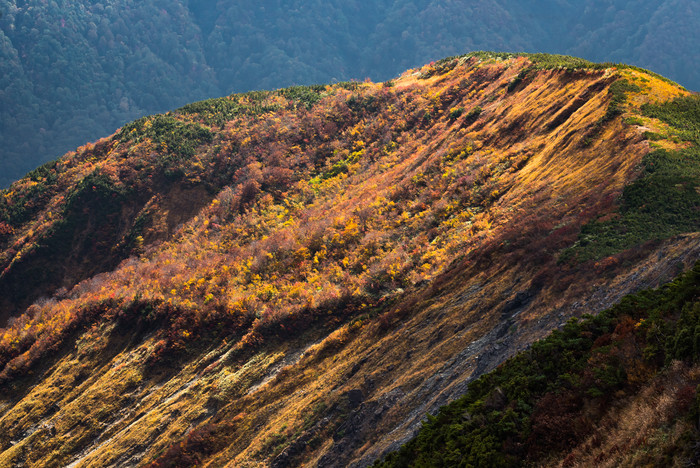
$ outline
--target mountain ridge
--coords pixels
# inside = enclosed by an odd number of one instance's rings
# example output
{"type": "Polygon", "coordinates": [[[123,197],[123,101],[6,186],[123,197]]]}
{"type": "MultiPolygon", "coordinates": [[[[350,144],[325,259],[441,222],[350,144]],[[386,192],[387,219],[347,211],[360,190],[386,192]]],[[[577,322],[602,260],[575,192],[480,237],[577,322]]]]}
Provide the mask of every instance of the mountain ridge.
{"type": "Polygon", "coordinates": [[[0,54],[3,58],[0,85],[0,131],[4,144],[0,151],[0,187],[6,187],[34,167],[82,144],[110,134],[115,128],[144,115],[165,111],[198,99],[255,89],[369,78],[386,80],[409,68],[450,55],[473,50],[537,51],[570,54],[593,60],[632,63],[661,72],[691,88],[700,88],[697,70],[698,15],[691,0],[675,0],[654,4],[632,0],[611,3],[598,0],[533,2],[493,0],[478,3],[422,1],[372,2],[327,2],[323,6],[309,1],[241,5],[230,2],[204,2],[165,0],[157,4],[119,0],[63,2],[1,0],[0,5],[0,54]]]}

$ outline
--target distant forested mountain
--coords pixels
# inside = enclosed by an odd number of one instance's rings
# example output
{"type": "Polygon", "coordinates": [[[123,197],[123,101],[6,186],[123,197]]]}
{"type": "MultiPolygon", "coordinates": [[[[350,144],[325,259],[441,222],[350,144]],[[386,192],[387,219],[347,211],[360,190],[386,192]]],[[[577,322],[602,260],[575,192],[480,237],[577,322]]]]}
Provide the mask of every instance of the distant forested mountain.
{"type": "Polygon", "coordinates": [[[111,133],[119,126],[142,115],[167,110],[198,99],[254,89],[355,79],[388,79],[407,68],[450,55],[481,49],[567,53],[598,61],[619,61],[653,69],[692,89],[700,89],[700,48],[700,14],[693,0],[646,2],[639,0],[498,0],[441,2],[433,0],[324,1],[308,0],[243,2],[194,0],[156,0],[142,3],[133,0],[0,0],[0,186],[5,186],[30,169],[82,143],[111,133]]]}

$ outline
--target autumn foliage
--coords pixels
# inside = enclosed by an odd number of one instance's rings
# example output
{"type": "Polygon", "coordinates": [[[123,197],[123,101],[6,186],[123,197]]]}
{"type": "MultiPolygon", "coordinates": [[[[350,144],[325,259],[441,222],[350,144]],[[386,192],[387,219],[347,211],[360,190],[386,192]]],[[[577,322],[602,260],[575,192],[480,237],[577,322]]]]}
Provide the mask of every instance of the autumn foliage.
{"type": "MultiPolygon", "coordinates": [[[[218,343],[232,341],[234,352],[249,356],[269,343],[280,343],[324,327],[376,321],[378,336],[401,326],[431,294],[441,294],[465,272],[494,277],[516,264],[523,269],[528,290],[545,298],[577,294],[578,283],[602,275],[613,275],[624,263],[625,251],[563,255],[567,248],[581,245],[581,227],[617,217],[622,189],[636,177],[648,144],[638,130],[622,121],[632,99],[645,99],[640,86],[665,90],[667,99],[685,92],[639,70],[610,68],[571,59],[475,54],[441,61],[407,73],[388,84],[351,83],[246,93],[195,103],[169,113],[142,118],[35,171],[0,194],[0,304],[5,328],[0,329],[0,385],[15,388],[40,365],[98,330],[132,328],[155,340],[142,362],[149,369],[163,369],[218,343]],[[608,88],[622,78],[641,83],[637,88],[624,88],[631,101],[619,100],[608,88]],[[620,113],[605,116],[612,102],[620,113]]],[[[628,356],[623,340],[620,348],[591,357],[592,373],[581,375],[591,393],[615,391],[623,380],[613,369],[628,356]]],[[[538,419],[532,434],[558,427],[583,396],[578,392],[556,402],[533,407],[538,419]]],[[[167,453],[193,464],[211,450],[214,426],[206,426],[167,453]]],[[[549,444],[563,447],[588,429],[588,421],[578,419],[549,444]]],[[[645,251],[644,236],[634,246],[636,256],[645,251]]]]}
{"type": "MultiPolygon", "coordinates": [[[[183,346],[203,329],[225,332],[248,330],[244,341],[275,330],[294,330],[330,308],[342,314],[347,303],[371,303],[394,291],[427,282],[446,268],[457,253],[477,249],[482,257],[504,254],[550,264],[557,252],[572,243],[582,222],[609,208],[618,187],[613,183],[579,195],[587,211],[578,212],[552,204],[544,183],[522,184],[534,176],[532,160],[550,157],[536,136],[564,123],[538,129],[545,119],[529,119],[531,102],[521,101],[512,80],[527,84],[518,70],[529,70],[526,58],[510,62],[486,61],[474,56],[427,66],[416,79],[408,74],[393,86],[353,83],[242,94],[195,104],[167,114],[144,118],[122,128],[115,136],[81,148],[14,185],[3,194],[1,236],[17,239],[2,255],[4,281],[9,285],[28,268],[61,254],[90,256],[90,266],[74,262],[72,275],[50,272],[14,303],[30,302],[34,291],[46,292],[67,282],[84,280],[68,295],[39,302],[5,331],[0,346],[6,363],[51,347],[66,330],[90,325],[92,315],[80,311],[104,304],[128,304],[145,300],[168,325],[162,330],[168,346],[183,346]],[[90,248],[75,241],[83,226],[92,225],[90,248]],[[504,130],[495,135],[490,127],[500,122],[506,103],[510,109],[504,130]],[[116,265],[125,259],[116,270],[88,279],[93,274],[116,265]],[[200,211],[186,221],[176,210],[200,211]],[[559,210],[562,221],[555,225],[552,209],[559,210]],[[550,204],[548,211],[533,208],[550,204]]],[[[581,72],[548,71],[539,80],[553,76],[569,85],[555,96],[563,102],[590,87],[612,82],[595,68],[581,72]]]]}

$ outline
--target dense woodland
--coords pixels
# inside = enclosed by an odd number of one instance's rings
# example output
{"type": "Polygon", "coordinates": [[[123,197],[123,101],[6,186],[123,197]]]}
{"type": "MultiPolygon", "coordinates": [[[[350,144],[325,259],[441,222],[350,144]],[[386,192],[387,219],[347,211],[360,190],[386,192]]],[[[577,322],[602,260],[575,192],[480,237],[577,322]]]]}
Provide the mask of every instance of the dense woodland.
{"type": "Polygon", "coordinates": [[[138,3],[132,0],[80,1],[0,0],[0,14],[0,186],[6,186],[31,169],[84,143],[108,135],[125,123],[147,114],[165,111],[196,100],[250,90],[358,79],[390,79],[405,69],[447,56],[475,50],[535,51],[572,54],[592,60],[630,63],[657,71],[692,89],[700,89],[698,42],[700,15],[692,0],[646,2],[637,0],[535,1],[504,0],[443,2],[425,0],[316,2],[307,0],[253,2],[162,0],[138,3]]]}

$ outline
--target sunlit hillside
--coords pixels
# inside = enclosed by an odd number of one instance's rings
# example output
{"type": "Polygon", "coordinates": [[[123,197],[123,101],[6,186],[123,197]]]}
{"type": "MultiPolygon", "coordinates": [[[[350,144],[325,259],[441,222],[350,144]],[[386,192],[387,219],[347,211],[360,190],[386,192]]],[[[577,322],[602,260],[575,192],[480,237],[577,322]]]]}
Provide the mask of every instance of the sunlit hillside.
{"type": "Polygon", "coordinates": [[[327,1],[301,0],[246,2],[230,0],[72,0],[0,0],[0,188],[6,188],[33,168],[83,144],[111,134],[118,127],[141,116],[169,110],[193,101],[237,92],[358,79],[386,80],[408,69],[449,55],[480,50],[534,51],[574,55],[593,60],[624,62],[652,69],[693,90],[700,90],[700,27],[700,11],[695,0],[667,0],[652,2],[634,0],[501,0],[458,1],[422,0],[327,1]]]}
{"type": "Polygon", "coordinates": [[[0,194],[0,387],[0,466],[367,466],[413,437],[425,416],[466,392],[468,383],[572,318],[610,308],[626,294],[666,282],[694,263],[700,251],[698,98],[661,76],[632,67],[597,64],[563,56],[478,53],[441,60],[384,83],[356,82],[245,93],[191,104],[169,113],[146,117],[35,170],[0,194]]]}

